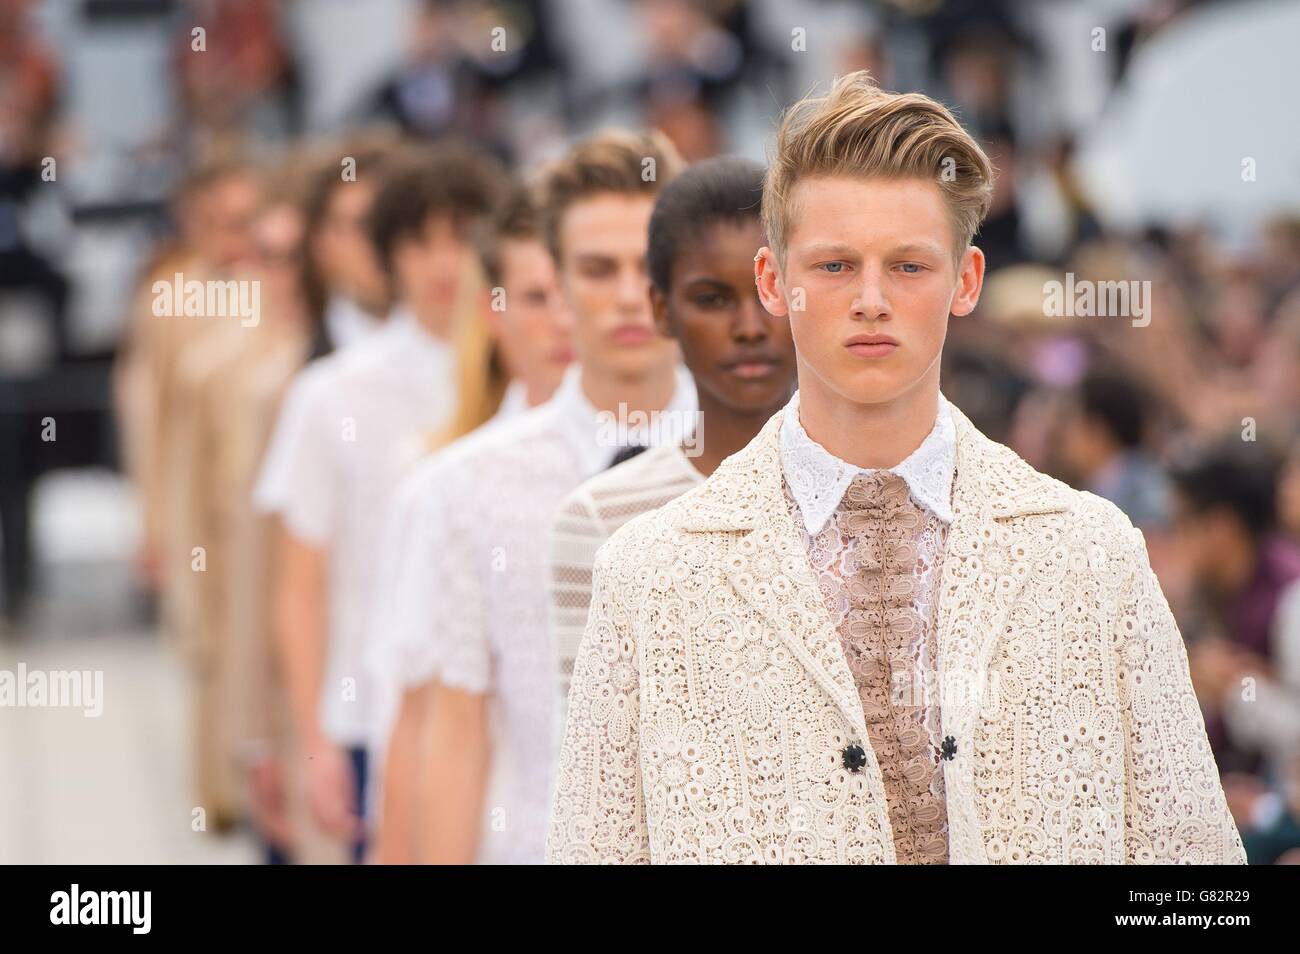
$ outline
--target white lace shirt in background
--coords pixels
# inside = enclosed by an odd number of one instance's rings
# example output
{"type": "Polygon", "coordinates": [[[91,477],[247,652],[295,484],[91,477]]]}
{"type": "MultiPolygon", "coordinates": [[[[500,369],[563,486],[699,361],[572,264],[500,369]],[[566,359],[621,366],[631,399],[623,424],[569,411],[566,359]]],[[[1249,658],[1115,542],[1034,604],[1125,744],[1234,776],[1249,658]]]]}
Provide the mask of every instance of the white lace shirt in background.
{"type": "MultiPolygon", "coordinates": [[[[425,492],[414,508],[408,549],[417,571],[402,576],[425,589],[418,614],[399,621],[393,634],[396,665],[407,688],[435,678],[444,685],[488,696],[492,756],[477,859],[480,863],[542,863],[552,776],[553,658],[548,627],[547,552],[553,515],[566,496],[583,481],[608,467],[620,447],[609,445],[599,414],[581,390],[581,368],[573,365],[550,401],[496,427],[469,436],[438,455],[439,464],[426,472],[425,492]]],[[[694,382],[679,365],[674,394],[659,418],[663,424],[627,433],[630,442],[676,444],[694,427],[697,408],[694,382]]]]}
{"type": "MultiPolygon", "coordinates": [[[[428,603],[430,591],[424,584],[430,571],[429,559],[436,559],[436,554],[421,554],[413,549],[410,530],[420,501],[437,490],[440,455],[456,445],[457,441],[435,450],[412,465],[398,487],[388,507],[379,561],[378,591],[373,602],[373,618],[366,648],[366,665],[375,700],[371,722],[372,736],[368,744],[372,771],[368,773],[368,815],[373,821],[381,817],[383,782],[387,746],[400,706],[404,682],[400,669],[401,627],[429,619],[433,609],[428,603]]],[[[529,409],[526,385],[516,379],[507,386],[495,415],[465,438],[513,419],[529,409]]]]}

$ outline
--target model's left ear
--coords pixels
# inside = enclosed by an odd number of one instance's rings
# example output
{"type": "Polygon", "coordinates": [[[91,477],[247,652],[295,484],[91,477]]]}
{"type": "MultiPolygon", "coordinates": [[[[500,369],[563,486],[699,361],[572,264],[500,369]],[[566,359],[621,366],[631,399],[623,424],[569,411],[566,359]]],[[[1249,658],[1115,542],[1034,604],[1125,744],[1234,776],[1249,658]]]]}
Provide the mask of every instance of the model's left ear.
{"type": "Polygon", "coordinates": [[[754,262],[754,270],[757,291],[761,302],[766,310],[775,317],[788,317],[789,309],[780,283],[776,256],[771,248],[764,246],[758,250],[754,262]]]}
{"type": "Polygon", "coordinates": [[[957,290],[951,306],[951,314],[961,317],[970,314],[977,305],[982,287],[985,269],[985,259],[981,250],[975,246],[970,246],[963,255],[959,270],[957,290]]]}

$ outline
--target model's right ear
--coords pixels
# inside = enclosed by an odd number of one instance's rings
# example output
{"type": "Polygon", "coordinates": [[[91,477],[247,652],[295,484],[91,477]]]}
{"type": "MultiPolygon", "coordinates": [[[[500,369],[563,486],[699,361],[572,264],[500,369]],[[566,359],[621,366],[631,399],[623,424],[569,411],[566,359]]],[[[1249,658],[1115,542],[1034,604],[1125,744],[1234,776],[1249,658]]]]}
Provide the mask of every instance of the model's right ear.
{"type": "Polygon", "coordinates": [[[659,334],[668,338],[676,338],[668,310],[668,301],[666,295],[651,283],[649,294],[653,321],[659,334]]]}
{"type": "Polygon", "coordinates": [[[754,268],[757,291],[761,302],[766,310],[775,317],[789,317],[789,308],[779,273],[776,255],[770,247],[765,246],[760,248],[754,259],[754,268]]]}

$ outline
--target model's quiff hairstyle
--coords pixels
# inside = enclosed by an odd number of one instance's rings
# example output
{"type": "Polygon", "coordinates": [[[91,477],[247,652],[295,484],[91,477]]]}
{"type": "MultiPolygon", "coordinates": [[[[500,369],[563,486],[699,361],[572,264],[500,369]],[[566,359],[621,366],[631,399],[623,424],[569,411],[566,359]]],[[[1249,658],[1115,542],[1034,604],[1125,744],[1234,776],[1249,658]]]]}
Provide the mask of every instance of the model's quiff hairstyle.
{"type": "Polygon", "coordinates": [[[856,178],[923,178],[935,182],[944,196],[954,228],[957,258],[967,249],[988,211],[992,199],[994,172],[987,155],[944,105],[920,93],[892,93],[881,89],[865,70],[838,77],[827,96],[805,98],[786,111],[778,131],[774,157],[765,181],[762,205],[763,226],[770,245],[783,265],[794,214],[793,192],[799,180],[822,176],[842,176],[856,178]]]}
{"type": "Polygon", "coordinates": [[[566,155],[543,170],[539,179],[542,230],[545,241],[553,257],[559,262],[561,252],[559,234],[563,215],[575,203],[598,195],[610,193],[653,197],[685,166],[681,156],[668,138],[657,131],[634,133],[623,131],[606,131],[579,142],[566,155]]]}

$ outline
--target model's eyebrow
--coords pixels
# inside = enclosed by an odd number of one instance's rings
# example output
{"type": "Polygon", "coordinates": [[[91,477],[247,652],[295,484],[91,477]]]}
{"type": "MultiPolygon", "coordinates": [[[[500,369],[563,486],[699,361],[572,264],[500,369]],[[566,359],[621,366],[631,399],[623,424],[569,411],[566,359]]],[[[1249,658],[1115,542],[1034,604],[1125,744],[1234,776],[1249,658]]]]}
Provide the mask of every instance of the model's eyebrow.
{"type": "Polygon", "coordinates": [[[706,274],[698,274],[700,275],[686,276],[682,281],[683,284],[688,286],[709,285],[729,289],[733,287],[732,283],[721,278],[706,274]]]}
{"type": "Polygon", "coordinates": [[[940,257],[943,255],[943,250],[938,246],[932,243],[926,242],[916,242],[902,245],[891,250],[891,254],[895,255],[924,254],[940,257]]]}
{"type": "MultiPolygon", "coordinates": [[[[861,254],[856,248],[842,243],[818,243],[799,250],[800,254],[813,257],[857,258],[861,254]]],[[[926,242],[910,242],[888,249],[888,255],[894,257],[921,254],[940,257],[944,254],[942,250],[937,244],[926,242]]]]}
{"type": "Polygon", "coordinates": [[[799,250],[801,254],[813,257],[827,257],[855,258],[859,256],[857,250],[847,244],[837,243],[817,243],[799,250]]]}

